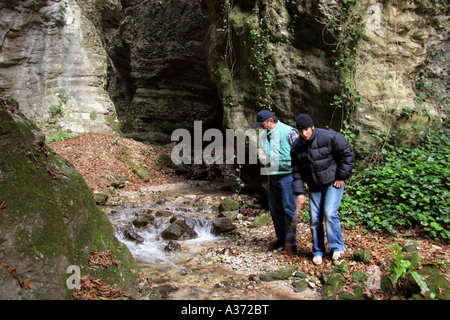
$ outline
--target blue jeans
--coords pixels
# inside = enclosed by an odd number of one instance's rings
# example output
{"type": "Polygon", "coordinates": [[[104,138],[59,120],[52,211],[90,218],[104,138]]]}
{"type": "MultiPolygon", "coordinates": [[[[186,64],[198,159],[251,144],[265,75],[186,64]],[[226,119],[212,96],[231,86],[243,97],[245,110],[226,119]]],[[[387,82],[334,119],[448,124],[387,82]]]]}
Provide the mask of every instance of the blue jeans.
{"type": "Polygon", "coordinates": [[[310,226],[313,242],[313,255],[323,256],[325,252],[323,219],[325,222],[328,243],[332,251],[344,251],[344,244],[338,211],[344,191],[344,186],[337,188],[332,185],[318,192],[310,192],[310,226]]]}
{"type": "Polygon", "coordinates": [[[293,192],[292,185],[293,178],[292,175],[270,175],[268,179],[268,189],[269,207],[273,222],[276,235],[279,240],[285,242],[285,245],[295,246],[297,245],[297,241],[296,237],[297,233],[296,197],[293,192]]]}

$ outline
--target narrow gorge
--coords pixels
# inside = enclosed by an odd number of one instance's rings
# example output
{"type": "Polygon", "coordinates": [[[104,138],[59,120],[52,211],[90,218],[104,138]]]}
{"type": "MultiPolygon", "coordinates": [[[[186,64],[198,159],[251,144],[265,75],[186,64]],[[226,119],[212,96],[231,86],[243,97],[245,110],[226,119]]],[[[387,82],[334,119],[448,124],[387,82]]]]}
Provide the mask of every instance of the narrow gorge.
{"type": "MultiPolygon", "coordinates": [[[[77,265],[89,271],[87,281],[101,279],[119,286],[123,291],[110,291],[119,296],[155,298],[155,291],[148,289],[129,250],[116,239],[113,228],[103,212],[99,210],[86,183],[70,162],[54,153],[46,144],[46,136],[96,133],[107,135],[112,146],[119,137],[166,147],[173,147],[172,134],[177,128],[195,133],[195,123],[202,123],[201,130],[246,130],[253,127],[258,110],[271,109],[283,122],[294,125],[297,114],[310,113],[318,126],[343,131],[357,153],[358,167],[379,156],[383,146],[398,146],[417,139],[425,129],[444,123],[448,133],[450,44],[449,37],[449,5],[443,0],[83,0],[0,0],[0,299],[69,299],[73,297],[65,284],[68,276],[67,265],[77,265]],[[109,258],[111,254],[121,261],[109,258]],[[28,282],[33,281],[32,291],[28,282]]],[[[254,166],[242,166],[240,179],[257,190],[262,184],[254,166]]],[[[433,220],[438,230],[447,232],[448,216],[442,226],[433,220]]],[[[122,148],[122,160],[127,158],[129,149],[122,148]]],[[[131,166],[128,171],[135,173],[141,168],[131,166]]],[[[147,182],[151,175],[144,171],[147,182]]]]}

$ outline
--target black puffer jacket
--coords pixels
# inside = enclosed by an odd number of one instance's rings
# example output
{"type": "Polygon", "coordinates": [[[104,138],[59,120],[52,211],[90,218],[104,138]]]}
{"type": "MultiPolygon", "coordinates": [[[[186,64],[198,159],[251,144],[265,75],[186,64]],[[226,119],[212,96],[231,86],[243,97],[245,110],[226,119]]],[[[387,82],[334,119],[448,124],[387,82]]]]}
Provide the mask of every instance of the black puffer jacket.
{"type": "Polygon", "coordinates": [[[350,145],[343,135],[338,132],[320,128],[315,128],[314,132],[309,140],[305,140],[300,136],[294,143],[291,150],[293,182],[293,190],[296,195],[305,194],[305,182],[311,191],[318,191],[334,183],[335,180],[344,180],[349,178],[355,163],[355,158],[354,153],[350,145]]]}

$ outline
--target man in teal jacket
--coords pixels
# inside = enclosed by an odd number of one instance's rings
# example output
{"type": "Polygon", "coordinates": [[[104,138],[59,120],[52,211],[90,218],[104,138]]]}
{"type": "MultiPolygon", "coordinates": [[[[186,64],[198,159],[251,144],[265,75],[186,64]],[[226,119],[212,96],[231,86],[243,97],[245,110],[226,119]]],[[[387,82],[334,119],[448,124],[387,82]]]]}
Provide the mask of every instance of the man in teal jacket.
{"type": "Polygon", "coordinates": [[[271,249],[284,248],[289,255],[295,254],[297,251],[296,228],[297,230],[296,198],[292,188],[293,179],[291,165],[291,145],[299,136],[296,129],[283,123],[277,119],[274,113],[268,110],[262,110],[257,115],[257,121],[254,126],[263,129],[259,136],[260,140],[260,145],[265,154],[266,158],[264,162],[267,166],[262,169],[262,174],[268,174],[268,189],[269,207],[272,218],[277,239],[274,244],[271,245],[271,249]]]}

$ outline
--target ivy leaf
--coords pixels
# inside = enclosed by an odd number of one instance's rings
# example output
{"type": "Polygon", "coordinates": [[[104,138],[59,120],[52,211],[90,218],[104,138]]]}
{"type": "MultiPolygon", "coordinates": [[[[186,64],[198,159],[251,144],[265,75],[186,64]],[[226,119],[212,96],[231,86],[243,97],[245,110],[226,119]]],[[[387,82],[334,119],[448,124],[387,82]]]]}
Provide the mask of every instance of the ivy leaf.
{"type": "Polygon", "coordinates": [[[425,293],[430,291],[430,290],[426,283],[423,279],[416,271],[413,271],[410,273],[413,278],[415,281],[419,286],[421,290],[421,291],[425,293]]]}

